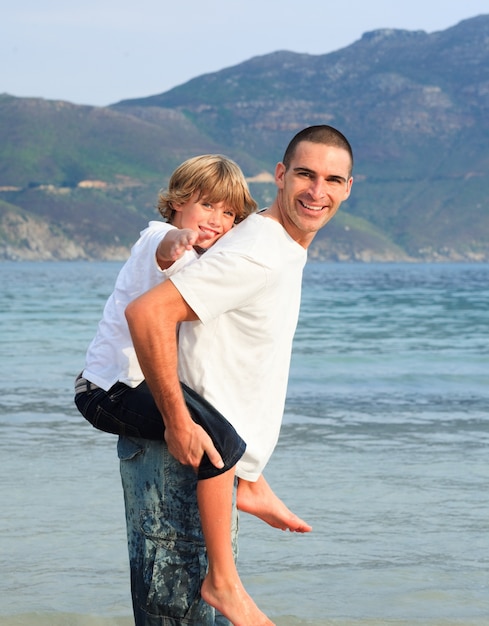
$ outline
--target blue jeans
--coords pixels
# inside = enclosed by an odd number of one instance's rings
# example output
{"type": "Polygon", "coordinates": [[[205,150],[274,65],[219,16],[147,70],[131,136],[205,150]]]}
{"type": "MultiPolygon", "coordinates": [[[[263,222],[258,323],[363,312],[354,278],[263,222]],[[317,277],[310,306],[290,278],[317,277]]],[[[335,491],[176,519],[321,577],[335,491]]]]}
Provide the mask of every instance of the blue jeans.
{"type": "MultiPolygon", "coordinates": [[[[118,450],[125,505],[131,577],[131,587],[135,626],[232,626],[227,619],[216,614],[214,610],[201,599],[200,588],[206,573],[207,561],[196,497],[197,476],[191,468],[180,464],[169,452],[164,442],[119,436],[118,450]]],[[[234,502],[233,511],[233,548],[237,556],[237,510],[234,502]]]]}

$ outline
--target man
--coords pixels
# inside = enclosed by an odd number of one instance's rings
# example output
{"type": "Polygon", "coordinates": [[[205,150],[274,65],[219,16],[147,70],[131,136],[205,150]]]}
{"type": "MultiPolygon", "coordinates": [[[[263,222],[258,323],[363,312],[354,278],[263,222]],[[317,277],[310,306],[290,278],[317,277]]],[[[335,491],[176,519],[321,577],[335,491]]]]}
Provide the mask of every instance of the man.
{"type": "MultiPolygon", "coordinates": [[[[213,613],[200,599],[200,584],[205,575],[205,556],[203,552],[192,475],[205,453],[217,467],[222,462],[208,435],[192,421],[182,395],[180,380],[206,398],[231,422],[248,446],[236,469],[237,476],[257,484],[253,495],[255,515],[257,497],[262,498],[263,520],[281,528],[289,511],[270,491],[261,474],[278,440],[284,406],[293,337],[299,313],[302,274],[308,248],[317,232],[332,218],[351,192],[353,159],[351,147],[343,134],[329,126],[312,126],[295,135],[275,171],[277,195],[271,206],[260,214],[250,216],[216,244],[198,261],[128,305],[126,315],[142,371],[165,423],[166,445],[156,450],[135,441],[121,440],[119,447],[126,506],[138,517],[143,536],[128,520],[129,544],[134,543],[137,554],[131,564],[133,600],[141,612],[137,626],[193,624],[200,626],[215,624],[213,613]]],[[[230,606],[223,581],[223,596],[213,603],[224,616],[236,615],[236,608],[230,606]]],[[[239,626],[259,626],[240,616],[239,626]]],[[[244,497],[237,507],[247,511],[247,503],[244,497]]]]}

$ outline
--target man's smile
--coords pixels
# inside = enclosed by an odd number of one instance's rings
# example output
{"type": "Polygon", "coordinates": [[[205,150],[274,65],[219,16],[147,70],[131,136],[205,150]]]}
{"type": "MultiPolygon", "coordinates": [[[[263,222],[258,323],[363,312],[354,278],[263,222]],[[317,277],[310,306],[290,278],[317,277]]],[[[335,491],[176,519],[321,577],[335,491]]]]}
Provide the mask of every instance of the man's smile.
{"type": "Polygon", "coordinates": [[[299,200],[299,203],[305,208],[309,210],[316,211],[322,211],[325,207],[324,205],[316,206],[310,205],[301,200],[299,200]]]}

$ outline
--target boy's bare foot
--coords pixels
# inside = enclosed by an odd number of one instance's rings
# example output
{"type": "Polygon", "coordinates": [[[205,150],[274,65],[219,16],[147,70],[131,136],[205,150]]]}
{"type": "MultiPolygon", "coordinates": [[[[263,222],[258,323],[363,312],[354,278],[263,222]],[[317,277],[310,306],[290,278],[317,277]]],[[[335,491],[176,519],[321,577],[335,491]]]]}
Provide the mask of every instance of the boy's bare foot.
{"type": "Polygon", "coordinates": [[[211,580],[211,576],[209,573],[204,580],[201,590],[201,595],[204,600],[216,609],[235,626],[274,626],[273,622],[260,610],[246,591],[238,577],[232,582],[228,580],[222,580],[222,584],[216,584],[211,580]]]}
{"type": "Polygon", "coordinates": [[[239,478],[237,490],[237,508],[242,511],[254,515],[275,528],[303,533],[312,531],[312,527],[293,513],[288,508],[273,491],[262,475],[255,483],[240,479],[239,478]]]}

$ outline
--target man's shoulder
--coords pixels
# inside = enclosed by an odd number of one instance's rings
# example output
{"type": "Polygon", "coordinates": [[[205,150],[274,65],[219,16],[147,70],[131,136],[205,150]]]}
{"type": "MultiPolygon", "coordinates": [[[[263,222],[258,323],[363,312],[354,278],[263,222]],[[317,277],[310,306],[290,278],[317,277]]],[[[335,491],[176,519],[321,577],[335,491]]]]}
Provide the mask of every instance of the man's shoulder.
{"type": "Polygon", "coordinates": [[[263,238],[273,236],[273,232],[274,226],[271,224],[272,220],[268,219],[259,213],[254,213],[246,218],[227,233],[220,241],[227,240],[233,238],[239,239],[241,237],[253,236],[258,237],[262,236],[263,238]]]}
{"type": "Polygon", "coordinates": [[[294,259],[294,263],[300,257],[306,256],[306,252],[304,248],[289,235],[287,231],[281,223],[275,219],[259,213],[255,213],[244,220],[224,237],[220,241],[226,240],[230,234],[236,240],[236,244],[229,238],[229,248],[242,246],[244,241],[245,249],[262,251],[264,248],[268,255],[285,255],[294,259]]]}

